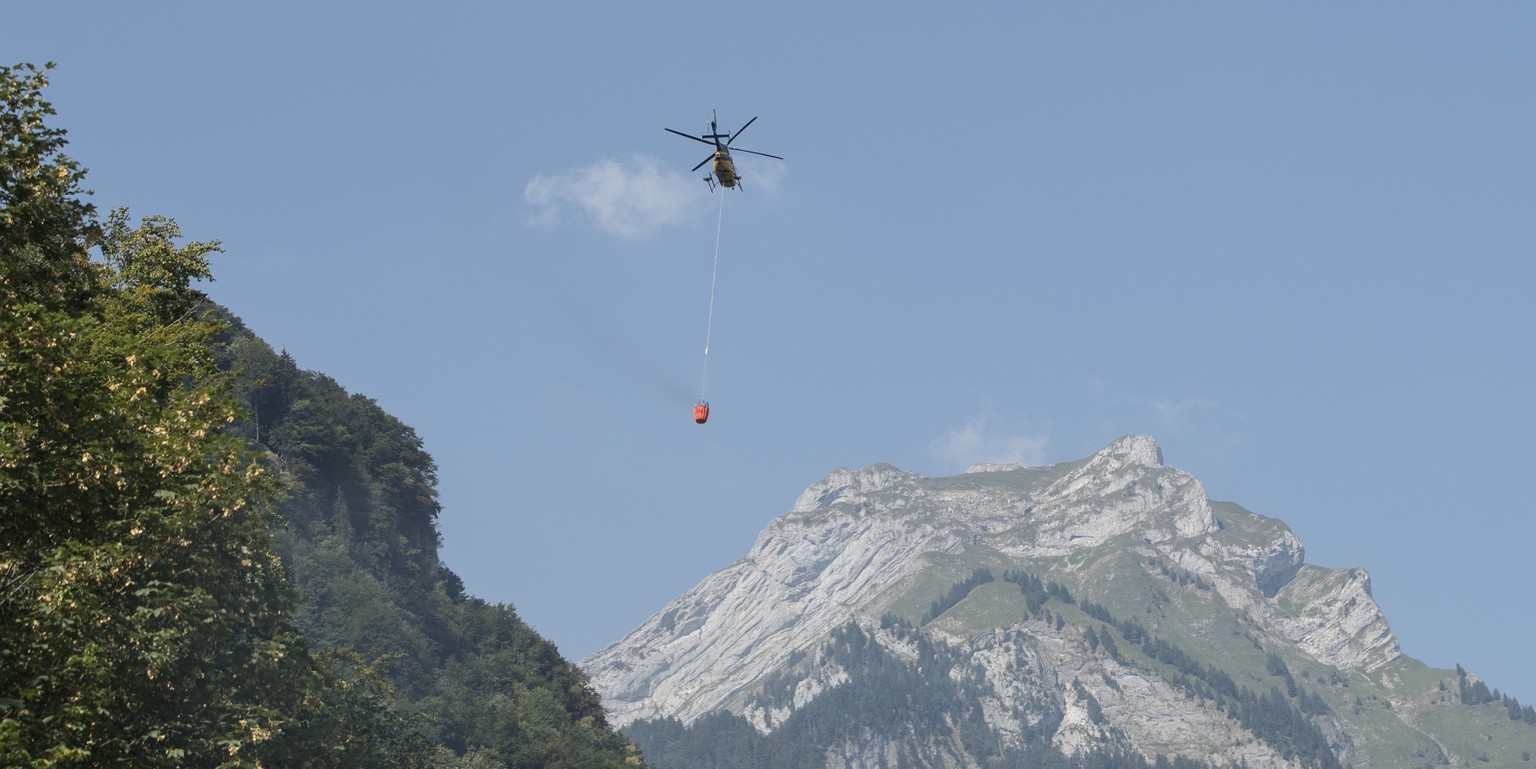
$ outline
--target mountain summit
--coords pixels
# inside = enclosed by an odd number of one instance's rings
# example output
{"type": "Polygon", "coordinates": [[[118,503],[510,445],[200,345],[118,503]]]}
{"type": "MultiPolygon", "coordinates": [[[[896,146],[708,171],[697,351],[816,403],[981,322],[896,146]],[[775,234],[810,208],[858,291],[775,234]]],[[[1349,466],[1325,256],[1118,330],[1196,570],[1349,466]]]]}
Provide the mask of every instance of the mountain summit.
{"type": "Polygon", "coordinates": [[[1209,498],[1198,478],[1165,464],[1153,438],[1127,435],[1084,460],[1048,466],[979,465],[956,477],[931,478],[885,465],[836,470],[801,494],[789,512],[766,526],[747,556],[705,579],[618,642],[581,662],[616,723],[629,729],[654,762],[662,749],[641,739],[651,723],[684,730],[711,715],[745,719],[764,740],[793,728],[815,743],[811,765],[872,766],[900,758],[923,765],[979,766],[1033,748],[1072,757],[1090,751],[1249,766],[1419,766],[1475,760],[1523,767],[1536,744],[1536,714],[1525,720],[1518,702],[1465,696],[1480,681],[1462,671],[1433,670],[1403,654],[1371,592],[1366,570],[1307,565],[1301,543],[1282,522],[1209,498]],[[913,712],[923,724],[892,722],[888,714],[855,715],[877,671],[899,670],[906,664],[914,683],[941,667],[948,712],[913,712]],[[836,696],[842,732],[816,727],[815,712],[836,696]]]}

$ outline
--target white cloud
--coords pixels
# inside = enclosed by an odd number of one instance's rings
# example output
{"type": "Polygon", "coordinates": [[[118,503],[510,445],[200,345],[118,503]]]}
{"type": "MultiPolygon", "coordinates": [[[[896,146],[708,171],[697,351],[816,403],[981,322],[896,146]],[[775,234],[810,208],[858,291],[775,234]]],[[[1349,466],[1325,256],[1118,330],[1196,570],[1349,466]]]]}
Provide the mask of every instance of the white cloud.
{"type": "Polygon", "coordinates": [[[706,209],[700,205],[708,191],[701,181],[674,171],[663,171],[654,157],[636,155],[626,162],[604,160],[585,168],[554,176],[537,176],[526,185],[524,193],[525,202],[536,209],[524,219],[531,226],[552,226],[559,223],[562,210],[570,204],[580,208],[603,230],[626,240],[637,240],[652,235],[663,227],[683,224],[706,209]]]}
{"type": "Polygon", "coordinates": [[[946,466],[946,470],[958,471],[979,463],[1038,465],[1044,464],[1047,438],[1043,436],[1015,435],[997,435],[988,433],[985,417],[971,420],[963,428],[948,431],[931,445],[930,453],[946,466]]]}

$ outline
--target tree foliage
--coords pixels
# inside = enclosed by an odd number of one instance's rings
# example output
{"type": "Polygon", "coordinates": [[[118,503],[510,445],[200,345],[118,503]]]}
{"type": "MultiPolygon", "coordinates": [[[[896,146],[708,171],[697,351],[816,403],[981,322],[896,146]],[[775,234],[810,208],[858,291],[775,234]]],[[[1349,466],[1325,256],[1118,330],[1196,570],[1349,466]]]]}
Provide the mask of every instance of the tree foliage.
{"type": "Polygon", "coordinates": [[[96,285],[86,249],[95,241],[95,207],[83,199],[81,186],[84,170],[63,153],[66,132],[45,122],[56,112],[43,95],[51,63],[41,70],[25,63],[11,67],[0,67],[0,258],[0,288],[9,302],[38,304],[61,309],[79,310],[96,285]]]}
{"type": "Polygon", "coordinates": [[[248,414],[230,430],[257,446],[288,487],[277,508],[285,526],[277,533],[278,548],[303,599],[296,621],[313,644],[353,649],[363,659],[385,665],[403,711],[421,714],[423,732],[441,749],[440,761],[447,766],[631,768],[640,763],[638,752],[608,726],[599,698],[583,673],[520,619],[514,608],[467,597],[461,580],[438,559],[436,467],[416,433],[367,397],[349,393],[330,377],[301,369],[288,353],[275,351],[230,316],[220,341],[219,363],[234,375],[233,390],[248,414]]]}
{"type": "Polygon", "coordinates": [[[151,216],[133,224],[125,210],[99,221],[79,186],[84,170],[63,154],[64,131],[47,126],[46,68],[0,67],[0,513],[0,766],[353,767],[634,767],[639,752],[612,731],[586,678],[510,608],[466,597],[461,580],[438,561],[436,467],[413,431],[362,396],[350,395],[328,377],[303,371],[209,302],[194,284],[211,278],[208,258],[218,243],[184,242],[174,220],[151,216]]]}
{"type": "Polygon", "coordinates": [[[181,233],[170,219],[151,216],[132,226],[126,211],[114,211],[103,224],[80,195],[81,168],[62,154],[64,132],[45,124],[53,110],[42,96],[46,71],[22,65],[0,68],[0,766],[124,766],[412,766],[429,755],[408,717],[379,708],[392,697],[378,673],[342,655],[313,655],[292,618],[293,595],[269,537],[279,485],[241,438],[224,431],[240,414],[228,377],[216,367],[210,344],[224,326],[202,310],[204,297],[191,283],[210,277],[207,258],[217,243],[177,243],[181,233]]]}

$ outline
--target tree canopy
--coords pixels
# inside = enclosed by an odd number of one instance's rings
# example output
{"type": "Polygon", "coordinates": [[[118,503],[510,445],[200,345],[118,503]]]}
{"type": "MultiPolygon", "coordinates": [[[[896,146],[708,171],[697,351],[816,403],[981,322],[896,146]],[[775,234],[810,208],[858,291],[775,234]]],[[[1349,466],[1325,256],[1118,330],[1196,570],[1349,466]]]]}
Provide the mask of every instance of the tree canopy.
{"type": "Polygon", "coordinates": [[[220,250],[217,242],[185,242],[175,221],[155,215],[133,222],[125,209],[101,219],[80,184],[85,170],[63,153],[65,132],[48,124],[55,111],[43,96],[48,67],[0,67],[0,766],[260,767],[629,767],[641,764],[637,751],[611,730],[585,676],[505,606],[474,600],[438,558],[436,467],[414,432],[364,397],[349,394],[330,378],[301,370],[208,300],[195,284],[212,279],[208,256],[220,250]]]}

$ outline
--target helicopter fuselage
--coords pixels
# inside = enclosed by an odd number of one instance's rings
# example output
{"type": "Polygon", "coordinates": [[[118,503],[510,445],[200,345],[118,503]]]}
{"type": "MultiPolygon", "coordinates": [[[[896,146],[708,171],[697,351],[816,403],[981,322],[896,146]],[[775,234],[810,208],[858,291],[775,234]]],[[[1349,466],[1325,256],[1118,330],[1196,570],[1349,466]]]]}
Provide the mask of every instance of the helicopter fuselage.
{"type": "Polygon", "coordinates": [[[716,179],[720,185],[726,188],[731,188],[735,187],[739,178],[735,171],[733,161],[728,151],[722,149],[715,152],[713,171],[716,179]]]}

